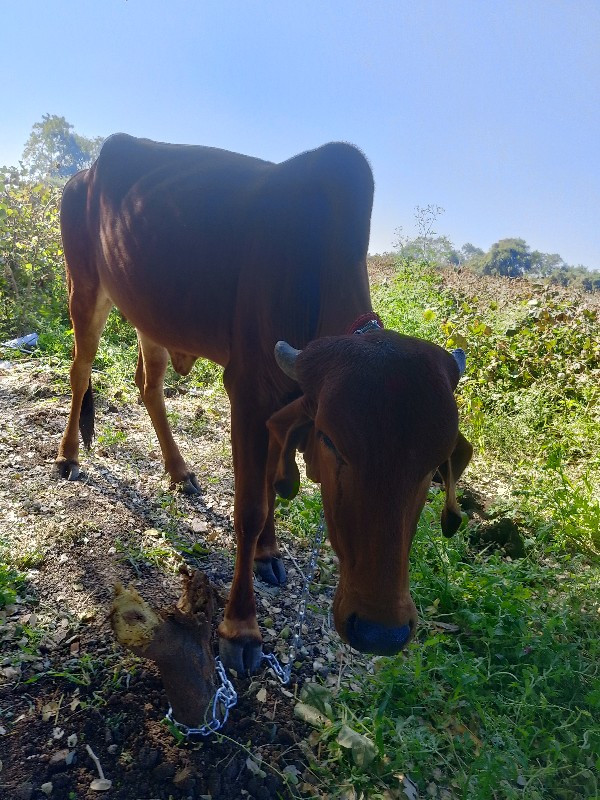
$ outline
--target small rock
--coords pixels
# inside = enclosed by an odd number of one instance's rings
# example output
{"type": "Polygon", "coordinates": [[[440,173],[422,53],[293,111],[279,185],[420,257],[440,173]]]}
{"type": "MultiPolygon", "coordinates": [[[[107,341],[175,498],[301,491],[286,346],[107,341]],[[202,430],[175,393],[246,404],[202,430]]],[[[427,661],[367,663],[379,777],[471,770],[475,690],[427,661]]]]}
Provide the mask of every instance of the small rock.
{"type": "Polygon", "coordinates": [[[208,777],[207,786],[209,793],[212,797],[216,798],[221,796],[221,786],[222,786],[220,773],[216,772],[212,772],[208,777]]]}
{"type": "Polygon", "coordinates": [[[41,790],[46,796],[50,796],[52,792],[53,788],[53,786],[52,782],[47,782],[43,784],[40,786],[41,790]]]}
{"type": "Polygon", "coordinates": [[[189,766],[185,766],[176,773],[173,779],[174,786],[183,791],[188,791],[193,789],[195,785],[195,779],[193,770],[189,766]]]}
{"type": "Polygon", "coordinates": [[[48,773],[52,774],[64,771],[67,769],[68,765],[66,760],[70,753],[69,749],[63,749],[54,753],[51,757],[48,764],[48,773]]]}
{"type": "Polygon", "coordinates": [[[15,800],[31,800],[33,793],[33,785],[30,783],[24,783],[16,787],[15,792],[15,800]]]}
{"type": "Polygon", "coordinates": [[[142,769],[147,770],[154,768],[157,764],[159,759],[159,751],[151,748],[143,747],[140,750],[137,761],[142,769]]]}
{"type": "Polygon", "coordinates": [[[160,781],[167,781],[174,778],[176,771],[175,765],[169,762],[164,762],[159,764],[152,770],[152,774],[155,780],[160,781]]]}

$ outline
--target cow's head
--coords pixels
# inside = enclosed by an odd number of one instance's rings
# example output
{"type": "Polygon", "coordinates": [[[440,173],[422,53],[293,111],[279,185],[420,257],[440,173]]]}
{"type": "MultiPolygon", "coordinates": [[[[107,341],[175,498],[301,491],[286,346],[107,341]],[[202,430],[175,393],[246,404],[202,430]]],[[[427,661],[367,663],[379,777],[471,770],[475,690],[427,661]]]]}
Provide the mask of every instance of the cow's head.
{"type": "Polygon", "coordinates": [[[409,591],[409,550],[434,472],[440,471],[446,487],[446,504],[442,517],[442,529],[447,536],[455,532],[461,521],[453,484],[470,459],[473,450],[458,430],[458,413],[453,393],[465,364],[462,352],[451,354],[432,343],[382,330],[370,334],[329,337],[315,340],[300,352],[283,342],[278,343],[275,356],[280,367],[300,385],[303,395],[272,416],[268,423],[270,434],[270,463],[276,491],[285,498],[294,497],[300,483],[295,458],[295,450],[303,451],[309,477],[321,483],[324,513],[332,546],[340,560],[340,578],[334,601],[334,621],[341,638],[359,651],[381,654],[395,654],[409,642],[416,622],[416,609],[409,591]]]}

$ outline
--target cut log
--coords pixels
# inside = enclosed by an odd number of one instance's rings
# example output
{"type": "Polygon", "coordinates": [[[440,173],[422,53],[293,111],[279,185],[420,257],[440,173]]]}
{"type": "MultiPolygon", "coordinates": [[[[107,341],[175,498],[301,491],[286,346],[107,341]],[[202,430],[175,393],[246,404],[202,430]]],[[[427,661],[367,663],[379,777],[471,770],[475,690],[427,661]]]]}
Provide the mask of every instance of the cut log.
{"type": "Polygon", "coordinates": [[[153,611],[133,587],[125,588],[120,584],[115,585],[115,595],[110,614],[111,625],[119,643],[136,654],[157,664],[165,690],[176,720],[191,727],[201,726],[210,715],[212,700],[215,690],[215,662],[211,647],[212,619],[215,609],[215,592],[204,573],[184,567],[180,569],[183,581],[183,592],[177,603],[158,612],[153,611]]]}

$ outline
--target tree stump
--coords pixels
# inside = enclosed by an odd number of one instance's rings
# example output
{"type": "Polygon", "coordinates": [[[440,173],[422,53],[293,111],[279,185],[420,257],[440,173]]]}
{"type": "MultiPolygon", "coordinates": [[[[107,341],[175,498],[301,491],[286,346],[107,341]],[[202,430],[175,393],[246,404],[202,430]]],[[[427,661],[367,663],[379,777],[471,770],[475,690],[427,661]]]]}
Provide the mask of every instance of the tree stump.
{"type": "Polygon", "coordinates": [[[212,620],[215,609],[215,591],[204,573],[184,567],[180,569],[183,581],[183,592],[177,603],[158,612],[153,611],[133,587],[125,588],[120,584],[115,585],[115,594],[110,613],[111,625],[119,643],[136,654],[157,664],[166,693],[177,721],[191,727],[201,726],[204,722],[215,691],[215,659],[211,648],[212,620]]]}

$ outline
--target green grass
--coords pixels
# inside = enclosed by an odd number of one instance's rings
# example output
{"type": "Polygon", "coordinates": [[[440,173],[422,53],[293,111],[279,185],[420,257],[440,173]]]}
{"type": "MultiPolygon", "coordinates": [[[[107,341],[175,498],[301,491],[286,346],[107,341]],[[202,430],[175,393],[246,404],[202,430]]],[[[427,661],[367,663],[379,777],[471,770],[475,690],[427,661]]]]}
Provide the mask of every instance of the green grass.
{"type": "MultiPolygon", "coordinates": [[[[473,547],[464,528],[449,542],[439,535],[440,495],[432,494],[420,520],[411,555],[411,589],[421,617],[417,637],[403,656],[377,659],[374,674],[355,673],[339,692],[311,701],[329,720],[310,737],[325,796],[397,797],[416,787],[422,796],[483,800],[599,798],[600,794],[600,468],[599,323],[596,315],[575,305],[562,305],[550,297],[504,306],[449,295],[439,276],[425,265],[400,264],[396,280],[374,289],[374,306],[389,327],[467,351],[467,374],[457,390],[463,429],[478,449],[470,474],[477,480],[479,469],[493,492],[496,477],[511,489],[498,500],[497,512],[518,522],[525,535],[526,557],[517,560],[473,547]]],[[[316,505],[301,495],[281,513],[291,530],[303,535],[319,521],[316,505]]]]}
{"type": "Polygon", "coordinates": [[[598,590],[600,572],[579,555],[565,564],[544,564],[530,557],[516,561],[472,551],[464,534],[445,541],[439,533],[440,496],[432,496],[421,517],[411,556],[411,585],[422,618],[417,637],[405,656],[378,659],[374,675],[354,674],[351,684],[329,699],[329,723],[318,732],[320,759],[314,766],[333,797],[339,795],[334,786],[351,787],[371,798],[398,787],[398,775],[406,775],[431,797],[476,798],[596,798],[600,763],[600,623],[598,590]],[[366,768],[347,747],[340,746],[339,733],[346,725],[375,745],[377,756],[366,768]]]}
{"type": "Polygon", "coordinates": [[[23,578],[21,574],[11,566],[1,561],[0,562],[0,609],[14,602],[19,589],[23,584],[23,578]]]}

